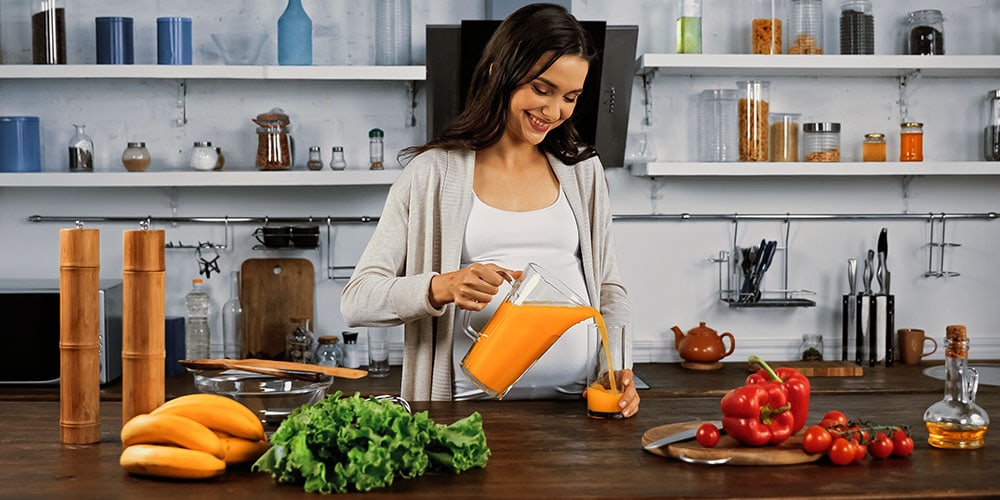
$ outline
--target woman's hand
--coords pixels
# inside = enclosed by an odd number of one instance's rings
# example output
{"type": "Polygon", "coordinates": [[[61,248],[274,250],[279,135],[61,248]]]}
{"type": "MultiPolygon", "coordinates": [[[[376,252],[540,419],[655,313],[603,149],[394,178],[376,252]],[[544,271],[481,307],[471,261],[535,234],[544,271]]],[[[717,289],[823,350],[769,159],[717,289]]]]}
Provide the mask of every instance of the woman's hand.
{"type": "Polygon", "coordinates": [[[439,308],[449,303],[454,302],[457,308],[481,312],[499,291],[499,287],[507,278],[518,279],[522,271],[515,271],[492,264],[485,264],[475,263],[456,271],[437,275],[430,280],[429,299],[434,308],[439,308]]]}
{"type": "Polygon", "coordinates": [[[632,370],[626,369],[618,372],[618,380],[621,385],[622,396],[619,402],[619,406],[622,416],[627,418],[634,416],[638,411],[640,399],[635,387],[634,376],[632,370]]]}

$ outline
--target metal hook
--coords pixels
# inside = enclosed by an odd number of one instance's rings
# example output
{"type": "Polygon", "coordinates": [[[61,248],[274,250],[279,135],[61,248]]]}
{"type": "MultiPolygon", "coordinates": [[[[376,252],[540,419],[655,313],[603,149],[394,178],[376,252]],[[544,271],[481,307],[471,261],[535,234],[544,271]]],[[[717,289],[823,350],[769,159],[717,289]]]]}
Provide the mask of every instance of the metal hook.
{"type": "Polygon", "coordinates": [[[77,229],[81,229],[84,228],[84,222],[81,220],[76,220],[75,223],[77,229]]]}

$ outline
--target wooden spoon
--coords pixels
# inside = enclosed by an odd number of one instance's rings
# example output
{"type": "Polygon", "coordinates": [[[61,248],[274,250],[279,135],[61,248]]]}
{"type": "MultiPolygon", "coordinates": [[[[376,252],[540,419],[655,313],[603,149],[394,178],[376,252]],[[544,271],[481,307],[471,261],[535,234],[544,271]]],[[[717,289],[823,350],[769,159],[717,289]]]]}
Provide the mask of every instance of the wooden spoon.
{"type": "Polygon", "coordinates": [[[282,361],[258,359],[202,359],[200,360],[181,360],[180,365],[195,369],[240,369],[253,372],[281,376],[288,378],[301,378],[307,380],[316,380],[316,375],[320,374],[350,379],[362,378],[367,376],[367,371],[358,369],[324,366],[282,361]]]}

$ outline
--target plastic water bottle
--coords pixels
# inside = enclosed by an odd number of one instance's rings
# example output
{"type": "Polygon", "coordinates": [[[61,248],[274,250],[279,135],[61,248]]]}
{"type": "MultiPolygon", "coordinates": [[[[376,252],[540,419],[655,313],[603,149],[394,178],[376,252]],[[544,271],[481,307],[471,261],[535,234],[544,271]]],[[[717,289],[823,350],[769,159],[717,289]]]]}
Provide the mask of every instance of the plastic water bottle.
{"type": "Polygon", "coordinates": [[[192,284],[192,289],[186,296],[187,313],[185,335],[185,355],[187,359],[204,359],[210,357],[210,344],[211,334],[209,322],[211,299],[201,279],[193,279],[192,284]]]}

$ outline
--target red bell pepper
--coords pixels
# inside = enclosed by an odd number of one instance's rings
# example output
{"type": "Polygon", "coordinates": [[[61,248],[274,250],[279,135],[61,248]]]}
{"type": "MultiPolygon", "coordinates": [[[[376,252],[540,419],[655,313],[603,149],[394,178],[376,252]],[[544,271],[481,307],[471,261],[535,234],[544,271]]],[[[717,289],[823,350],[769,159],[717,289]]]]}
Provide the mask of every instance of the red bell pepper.
{"type": "Polygon", "coordinates": [[[746,380],[747,384],[755,384],[775,382],[782,383],[786,389],[788,399],[791,404],[791,411],[795,419],[795,423],[792,429],[792,434],[796,433],[805,426],[808,418],[811,387],[808,378],[793,368],[782,367],[774,370],[765,362],[756,356],[751,356],[748,362],[760,364],[762,369],[748,376],[746,380]]]}
{"type": "Polygon", "coordinates": [[[729,391],[721,400],[722,425],[726,433],[741,443],[752,446],[776,445],[791,437],[794,417],[791,413],[786,391],[781,383],[771,383],[749,384],[729,391]]]}

